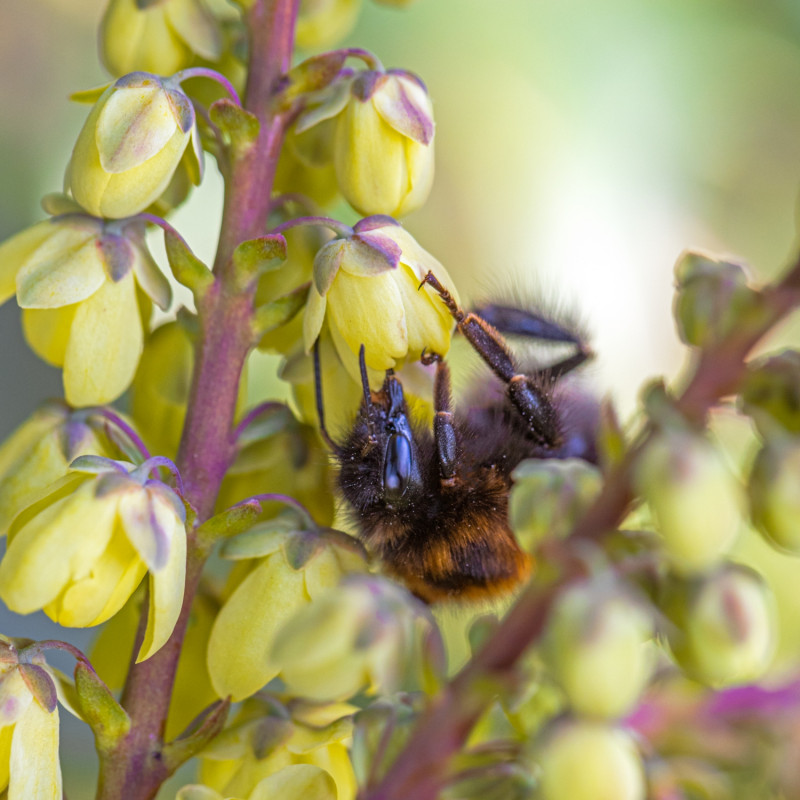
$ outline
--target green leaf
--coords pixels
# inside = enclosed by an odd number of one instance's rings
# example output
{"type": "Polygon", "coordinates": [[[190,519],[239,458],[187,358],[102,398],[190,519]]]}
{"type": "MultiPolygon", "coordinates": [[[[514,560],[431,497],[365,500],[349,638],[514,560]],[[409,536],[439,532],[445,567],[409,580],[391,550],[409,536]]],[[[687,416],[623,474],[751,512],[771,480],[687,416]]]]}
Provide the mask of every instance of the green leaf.
{"type": "Polygon", "coordinates": [[[285,109],[304,94],[320,90],[329,86],[339,74],[348,55],[342,51],[333,51],[308,58],[289,71],[288,76],[288,83],[277,99],[280,107],[285,109]]]}
{"type": "Polygon", "coordinates": [[[279,268],[287,258],[287,248],[286,241],[282,235],[276,234],[249,240],[240,243],[236,248],[232,256],[237,284],[243,288],[249,285],[263,273],[279,268]]]}
{"type": "Polygon", "coordinates": [[[260,124],[257,117],[244,109],[228,98],[221,98],[213,103],[209,109],[209,115],[211,120],[228,139],[232,148],[236,153],[240,153],[253,146],[259,134],[260,124]]]}
{"type": "Polygon", "coordinates": [[[170,772],[172,772],[199,752],[223,730],[231,704],[230,697],[213,704],[201,718],[199,724],[194,723],[177,739],[165,745],[163,752],[164,761],[170,772]]]}
{"type": "Polygon", "coordinates": [[[166,229],[164,237],[167,257],[174,276],[177,281],[191,290],[198,300],[212,284],[214,280],[213,275],[206,265],[196,257],[182,237],[175,232],[166,229]]]}

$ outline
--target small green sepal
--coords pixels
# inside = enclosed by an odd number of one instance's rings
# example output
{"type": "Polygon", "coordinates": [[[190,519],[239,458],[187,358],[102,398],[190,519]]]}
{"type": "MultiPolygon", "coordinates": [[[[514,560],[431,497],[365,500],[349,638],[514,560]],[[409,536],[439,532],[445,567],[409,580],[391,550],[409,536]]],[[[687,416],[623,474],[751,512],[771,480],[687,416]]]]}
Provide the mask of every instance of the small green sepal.
{"type": "Polygon", "coordinates": [[[167,257],[174,276],[177,281],[191,290],[197,300],[202,297],[214,281],[212,273],[204,263],[196,257],[182,237],[173,231],[165,230],[165,245],[167,257]]]}
{"type": "Polygon", "coordinates": [[[236,248],[232,257],[234,268],[234,273],[237,286],[244,288],[250,285],[264,273],[274,270],[280,267],[287,258],[287,248],[286,241],[282,235],[276,234],[261,237],[241,242],[236,248]]]}
{"type": "Polygon", "coordinates": [[[207,746],[223,729],[227,718],[231,703],[230,696],[214,703],[189,726],[180,737],[165,745],[163,752],[164,761],[171,773],[207,746]]]}
{"type": "Polygon", "coordinates": [[[256,500],[249,500],[240,504],[227,509],[207,520],[197,529],[196,534],[198,543],[201,547],[205,545],[210,547],[218,540],[230,538],[251,529],[262,512],[261,504],[256,500]]]}
{"type": "Polygon", "coordinates": [[[287,87],[278,96],[277,101],[281,109],[288,109],[294,102],[305,94],[323,89],[329,86],[340,73],[348,54],[344,51],[333,51],[311,57],[302,62],[289,71],[287,87]]]}
{"type": "Polygon", "coordinates": [[[226,137],[232,149],[239,153],[253,146],[259,134],[260,124],[256,116],[244,109],[228,98],[221,98],[213,103],[209,109],[209,115],[211,120],[226,137]]]}
{"type": "Polygon", "coordinates": [[[253,321],[253,328],[256,339],[261,339],[264,335],[289,322],[305,307],[311,283],[306,283],[289,293],[259,307],[256,311],[253,321]]]}
{"type": "Polygon", "coordinates": [[[131,720],[127,713],[116,700],[110,690],[91,667],[83,661],[77,661],[74,674],[77,699],[83,719],[88,723],[94,734],[98,751],[102,753],[112,751],[119,741],[127,735],[131,726],[131,720]]]}

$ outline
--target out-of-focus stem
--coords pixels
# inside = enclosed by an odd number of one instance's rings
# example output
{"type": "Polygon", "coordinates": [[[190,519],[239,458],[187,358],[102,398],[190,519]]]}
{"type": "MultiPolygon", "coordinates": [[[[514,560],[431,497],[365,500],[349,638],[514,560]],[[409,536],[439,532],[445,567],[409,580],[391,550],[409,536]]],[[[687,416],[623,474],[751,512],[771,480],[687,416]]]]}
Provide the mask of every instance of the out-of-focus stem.
{"type": "MultiPolygon", "coordinates": [[[[363,795],[363,800],[436,800],[446,780],[451,759],[463,747],[474,724],[495,697],[483,688],[494,679],[501,680],[510,673],[521,656],[543,631],[552,602],[562,585],[579,577],[584,569],[582,560],[576,556],[587,540],[600,541],[621,523],[633,499],[631,484],[633,464],[654,431],[646,429],[630,449],[623,461],[609,476],[597,500],[573,529],[564,549],[562,576],[555,583],[545,586],[532,582],[479,652],[434,700],[411,735],[408,746],[398,757],[380,785],[363,795]]],[[[747,355],[771,329],[792,310],[800,306],[800,262],[800,257],[781,281],[764,289],[765,316],[760,325],[739,330],[725,340],[701,353],[691,380],[677,401],[677,408],[690,420],[701,423],[710,409],[719,399],[736,391],[745,371],[747,355]]]]}
{"type": "MultiPolygon", "coordinates": [[[[232,279],[231,256],[238,243],[264,234],[270,207],[271,189],[287,119],[285,111],[276,112],[271,99],[290,65],[298,0],[255,0],[245,16],[250,42],[250,61],[244,107],[259,119],[259,138],[241,153],[232,153],[226,181],[224,213],[214,270],[216,280],[199,305],[199,333],[195,357],[195,368],[184,430],[177,462],[184,483],[185,495],[202,522],[212,514],[219,486],[234,455],[233,423],[241,370],[252,343],[253,289],[237,290],[232,279]]],[[[163,737],[177,664],[194,596],[207,555],[190,532],[185,595],[179,620],[168,642],[148,660],[131,666],[122,699],[132,721],[131,732],[113,753],[101,756],[98,799],[150,800],[169,774],[162,758],[163,737]]],[[[141,625],[136,648],[140,645],[143,629],[141,625]]]]}

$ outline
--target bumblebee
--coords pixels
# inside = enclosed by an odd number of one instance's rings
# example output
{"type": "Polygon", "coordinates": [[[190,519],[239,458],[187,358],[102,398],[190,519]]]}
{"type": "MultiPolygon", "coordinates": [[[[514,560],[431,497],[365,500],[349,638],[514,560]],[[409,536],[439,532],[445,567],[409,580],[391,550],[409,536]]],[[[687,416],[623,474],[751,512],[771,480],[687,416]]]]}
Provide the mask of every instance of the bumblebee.
{"type": "Polygon", "coordinates": [[[530,576],[531,558],[518,544],[508,524],[508,498],[514,469],[523,459],[578,457],[594,463],[598,405],[595,400],[575,402],[557,390],[560,379],[585,363],[593,355],[579,334],[535,312],[493,303],[465,313],[431,272],[424,280],[436,290],[454,318],[459,331],[496,376],[503,391],[480,391],[466,408],[453,408],[449,367],[439,354],[423,354],[423,363],[435,364],[433,430],[419,425],[410,416],[400,379],[389,370],[380,391],[370,391],[362,345],[360,356],[363,398],[351,432],[341,444],[332,440],[325,429],[318,352],[314,353],[320,428],[339,465],[338,484],[366,547],[381,559],[387,572],[402,581],[412,592],[428,604],[444,601],[482,601],[510,592],[530,576]],[[575,352],[552,365],[521,371],[502,333],[540,341],[566,343],[575,352]]]}

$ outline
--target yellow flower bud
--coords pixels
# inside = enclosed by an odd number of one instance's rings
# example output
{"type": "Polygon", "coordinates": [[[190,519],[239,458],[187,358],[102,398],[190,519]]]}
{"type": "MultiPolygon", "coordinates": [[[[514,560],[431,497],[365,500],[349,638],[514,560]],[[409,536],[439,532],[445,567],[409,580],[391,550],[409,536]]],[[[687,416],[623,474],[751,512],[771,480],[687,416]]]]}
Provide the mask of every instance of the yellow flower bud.
{"type": "Polygon", "coordinates": [[[708,576],[674,587],[665,604],[667,613],[675,624],[669,631],[669,642],[675,657],[688,673],[699,680],[715,687],[752,681],[759,677],[770,664],[776,643],[776,625],[774,600],[767,586],[758,574],[741,565],[729,565],[708,576]]]}
{"type": "Polygon", "coordinates": [[[92,456],[82,456],[73,463],[73,472],[51,486],[50,492],[19,514],[9,528],[7,549],[0,565],[0,597],[15,612],[25,614],[41,609],[57,623],[70,627],[95,626],[115,615],[134,591],[145,573],[150,569],[150,615],[139,661],[155,653],[170,635],[179,614],[183,598],[186,554],[185,512],[181,502],[170,488],[150,478],[147,462],[139,468],[92,456]]]}
{"type": "Polygon", "coordinates": [[[366,567],[363,549],[356,540],[342,533],[328,529],[306,530],[291,515],[261,524],[227,543],[222,552],[223,557],[239,560],[252,559],[249,569],[236,572],[237,583],[217,616],[209,641],[208,666],[214,687],[221,698],[230,695],[236,702],[251,695],[279,674],[280,667],[270,653],[278,630],[299,609],[307,605],[325,589],[337,585],[343,575],[366,567]]]}
{"type": "Polygon", "coordinates": [[[539,755],[541,774],[540,792],[542,800],[645,800],[645,786],[643,768],[632,739],[624,730],[589,721],[565,720],[551,729],[539,755]]]}
{"type": "Polygon", "coordinates": [[[101,60],[111,74],[118,77],[138,70],[163,75],[170,75],[190,65],[197,55],[215,62],[221,55],[222,43],[219,27],[213,15],[202,0],[110,0],[103,15],[99,35],[101,60]]]}
{"type": "Polygon", "coordinates": [[[418,79],[406,73],[364,72],[352,82],[350,97],[342,113],[338,116],[334,149],[334,161],[339,188],[350,204],[362,215],[385,214],[395,217],[404,216],[422,206],[430,193],[434,170],[434,127],[431,102],[426,90],[418,79]]]}
{"type": "Polygon", "coordinates": [[[361,691],[390,693],[418,680],[425,668],[421,645],[426,633],[434,630],[431,618],[426,615],[424,606],[400,587],[386,580],[353,576],[295,613],[278,631],[271,655],[279,667],[282,679],[292,693],[314,700],[346,699],[361,691]]]}
{"type": "Polygon", "coordinates": [[[734,543],[741,524],[741,494],[740,487],[713,445],[702,437],[678,431],[671,431],[660,436],[649,444],[638,465],[636,472],[637,488],[650,505],[657,527],[663,538],[663,547],[674,569],[684,574],[699,572],[719,561],[734,543]]]}
{"type": "Polygon", "coordinates": [[[387,217],[370,217],[362,220],[356,225],[352,236],[332,240],[319,251],[315,259],[313,281],[304,318],[304,340],[306,351],[310,351],[327,319],[333,342],[343,363],[355,381],[360,383],[358,357],[360,347],[364,344],[367,367],[383,372],[405,360],[414,361],[425,351],[445,355],[449,349],[454,321],[439,295],[426,284],[419,288],[428,270],[457,298],[452,281],[442,265],[421,247],[405,229],[387,217]]]}
{"type": "Polygon", "coordinates": [[[643,608],[632,599],[620,593],[610,593],[603,588],[589,584],[580,584],[565,591],[559,597],[548,624],[545,646],[546,658],[575,712],[585,715],[603,717],[620,717],[632,709],[647,681],[651,670],[651,660],[646,648],[648,639],[652,636],[652,622],[643,608]]]}
{"type": "MultiPolygon", "coordinates": [[[[297,701],[285,705],[275,697],[263,694],[245,701],[237,715],[221,734],[203,751],[199,775],[204,785],[220,792],[223,797],[254,797],[252,793],[268,778],[279,775],[288,768],[304,765],[321,770],[332,785],[331,800],[355,800],[356,783],[347,748],[352,734],[351,714],[357,709],[345,704],[313,705],[297,701]]],[[[284,794],[268,795],[283,800],[284,794]]]]}
{"type": "Polygon", "coordinates": [[[34,501],[47,486],[66,475],[70,463],[79,455],[119,456],[118,449],[111,444],[103,429],[106,421],[99,417],[88,417],[81,411],[72,412],[66,405],[52,403],[43,407],[21,425],[0,448],[0,536],[4,536],[15,515],[34,501]]]}
{"type": "Polygon", "coordinates": [[[98,217],[119,218],[130,216],[142,211],[159,197],[167,187],[189,142],[194,124],[194,112],[190,101],[177,85],[151,74],[139,72],[126,75],[104,91],[93,107],[77,139],[65,177],[65,188],[71,192],[77,202],[91,214],[98,217]]]}
{"type": "Polygon", "coordinates": [[[139,289],[164,309],[171,301],[170,285],[146,249],[143,223],[106,221],[82,214],[65,214],[46,221],[18,234],[0,245],[0,263],[5,271],[14,276],[18,304],[23,310],[23,328],[28,343],[39,356],[52,365],[62,367],[66,399],[73,406],[95,405],[113,401],[128,387],[135,371],[142,348],[144,333],[139,302],[150,303],[139,293],[139,289]]]}
{"type": "Polygon", "coordinates": [[[300,0],[295,36],[296,45],[300,48],[314,50],[327,47],[334,44],[346,36],[352,29],[356,23],[361,6],[361,0],[300,0]]]}
{"type": "Polygon", "coordinates": [[[60,696],[57,673],[46,665],[41,655],[21,659],[14,641],[0,635],[0,795],[12,798],[35,798],[39,800],[62,800],[62,778],[59,760],[59,715],[56,703],[60,696]]]}
{"type": "MultiPolygon", "coordinates": [[[[339,196],[339,192],[333,159],[333,143],[336,124],[335,119],[326,119],[307,130],[299,132],[293,127],[288,132],[278,161],[275,179],[275,191],[281,193],[301,193],[322,207],[331,206],[339,196]]],[[[291,254],[291,242],[289,248],[291,254]]]]}

